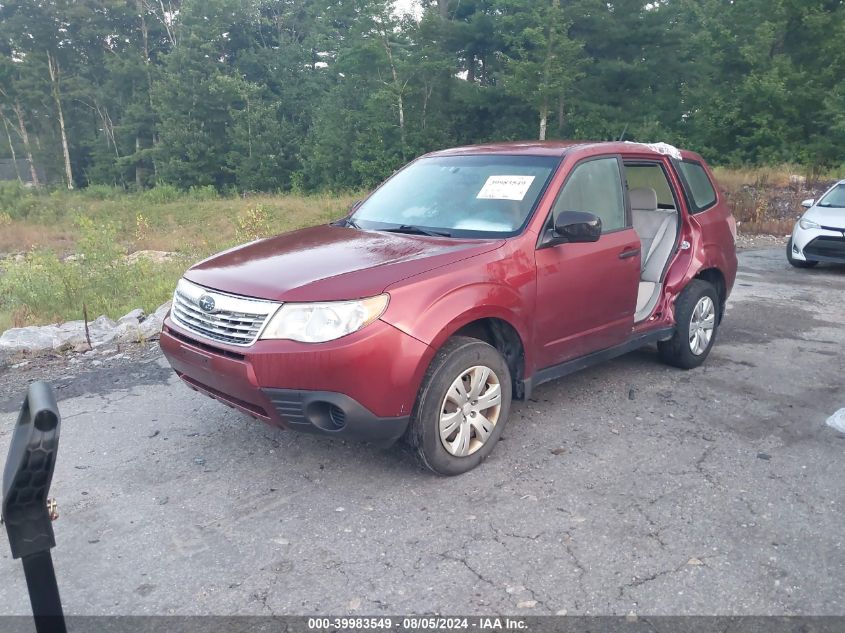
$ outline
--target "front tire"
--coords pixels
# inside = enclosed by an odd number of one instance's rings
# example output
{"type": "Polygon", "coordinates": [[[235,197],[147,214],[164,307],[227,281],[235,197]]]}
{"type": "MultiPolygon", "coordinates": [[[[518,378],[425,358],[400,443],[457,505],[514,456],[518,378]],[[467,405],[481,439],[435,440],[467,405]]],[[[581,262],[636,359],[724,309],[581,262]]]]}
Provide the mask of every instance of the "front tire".
{"type": "Polygon", "coordinates": [[[716,288],[708,282],[694,278],[681,293],[675,303],[675,312],[676,328],[672,338],[658,343],[658,348],[661,359],[670,365],[684,369],[690,369],[700,366],[708,356],[714,344],[719,323],[720,303],[716,288]]]}
{"type": "Polygon", "coordinates": [[[787,244],[786,252],[788,261],[793,267],[805,269],[814,267],[820,262],[809,260],[799,260],[794,258],[792,253],[793,245],[792,237],[790,238],[787,244]]]}
{"type": "Polygon", "coordinates": [[[437,474],[451,476],[462,474],[476,467],[492,452],[499,440],[508,420],[512,396],[512,385],[510,371],[502,355],[493,347],[483,341],[466,337],[454,337],[446,343],[433,360],[426,374],[411,420],[408,438],[424,466],[437,474]]]}

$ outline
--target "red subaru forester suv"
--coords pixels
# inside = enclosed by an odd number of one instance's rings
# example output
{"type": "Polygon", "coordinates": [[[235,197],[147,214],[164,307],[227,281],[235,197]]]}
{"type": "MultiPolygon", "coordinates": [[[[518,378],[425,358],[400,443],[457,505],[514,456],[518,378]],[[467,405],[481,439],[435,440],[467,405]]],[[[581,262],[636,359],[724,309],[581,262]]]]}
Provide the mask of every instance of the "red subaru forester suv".
{"type": "Polygon", "coordinates": [[[387,445],[404,436],[431,470],[449,476],[473,469],[493,450],[507,422],[512,398],[527,399],[536,385],[655,342],[664,361],[687,370],[702,364],[712,347],[736,275],[735,222],[701,157],[665,144],[526,142],[456,148],[425,155],[396,173],[342,220],[251,243],[211,257],[188,270],[178,284],[160,345],[178,375],[191,387],[273,425],[332,436],[363,439],[387,445]]]}

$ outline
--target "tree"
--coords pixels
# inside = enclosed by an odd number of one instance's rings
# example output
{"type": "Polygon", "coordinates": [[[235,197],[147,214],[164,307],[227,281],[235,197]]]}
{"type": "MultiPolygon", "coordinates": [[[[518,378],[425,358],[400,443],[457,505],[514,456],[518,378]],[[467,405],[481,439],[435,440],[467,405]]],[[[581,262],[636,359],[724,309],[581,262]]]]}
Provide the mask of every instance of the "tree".
{"type": "Polygon", "coordinates": [[[33,186],[39,186],[38,172],[35,164],[27,125],[19,91],[17,69],[17,65],[10,56],[2,55],[0,61],[0,113],[3,121],[12,158],[15,162],[16,173],[20,182],[21,178],[16,160],[15,142],[12,137],[10,130],[14,131],[18,139],[22,143],[30,171],[30,181],[33,186]]]}
{"type": "Polygon", "coordinates": [[[572,23],[561,6],[561,0],[544,0],[537,2],[530,0],[499,0],[497,5],[503,14],[501,20],[507,46],[504,54],[506,61],[502,76],[502,81],[506,90],[529,101],[539,113],[539,140],[545,140],[547,136],[548,120],[554,103],[558,103],[562,128],[566,98],[570,88],[580,76],[584,61],[582,55],[582,44],[568,36],[572,23]]]}
{"type": "Polygon", "coordinates": [[[390,0],[9,0],[0,4],[0,154],[27,159],[32,182],[61,180],[69,187],[99,184],[141,188],[165,181],[181,187],[207,185],[244,191],[370,187],[411,158],[436,148],[493,140],[558,137],[668,141],[700,151],[713,162],[752,163],[797,161],[816,169],[845,164],[845,2],[835,0],[422,0],[422,18],[398,17],[390,0]]]}
{"type": "Polygon", "coordinates": [[[74,49],[74,39],[70,37],[74,24],[68,18],[80,11],[77,6],[64,0],[53,0],[42,2],[29,2],[18,0],[2,6],[0,19],[6,27],[11,57],[30,67],[40,64],[48,78],[47,93],[54,109],[62,153],[66,188],[74,189],[74,180],[63,101],[64,96],[63,69],[71,66],[76,53],[74,49]]]}

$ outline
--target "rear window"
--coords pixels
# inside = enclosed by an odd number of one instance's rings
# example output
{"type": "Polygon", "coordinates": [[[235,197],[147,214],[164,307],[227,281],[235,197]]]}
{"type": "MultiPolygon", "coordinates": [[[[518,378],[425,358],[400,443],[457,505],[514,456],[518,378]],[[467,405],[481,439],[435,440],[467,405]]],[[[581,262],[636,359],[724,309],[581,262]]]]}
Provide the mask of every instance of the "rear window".
{"type": "Polygon", "coordinates": [[[717,194],[706,172],[701,164],[693,161],[684,160],[676,163],[680,170],[687,194],[694,214],[705,210],[714,205],[717,199],[717,194]]]}

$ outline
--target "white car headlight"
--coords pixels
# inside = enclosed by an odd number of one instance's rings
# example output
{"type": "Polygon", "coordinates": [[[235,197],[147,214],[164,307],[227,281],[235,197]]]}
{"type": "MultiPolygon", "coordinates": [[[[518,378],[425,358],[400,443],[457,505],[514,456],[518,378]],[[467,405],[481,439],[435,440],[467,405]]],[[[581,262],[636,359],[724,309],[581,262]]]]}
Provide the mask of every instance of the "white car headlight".
{"type": "Polygon", "coordinates": [[[378,296],[359,300],[316,303],[285,303],[272,318],[261,335],[261,339],[287,339],[307,343],[317,343],[331,341],[355,332],[377,320],[384,313],[389,301],[389,294],[383,294],[378,296]]]}
{"type": "Polygon", "coordinates": [[[802,217],[800,221],[799,220],[799,225],[802,229],[806,230],[811,229],[816,229],[821,228],[819,224],[811,220],[802,217]]]}

